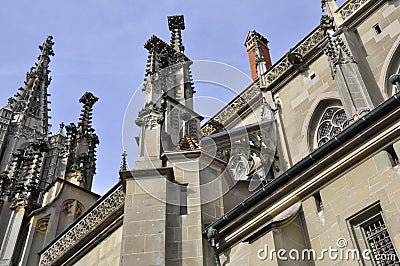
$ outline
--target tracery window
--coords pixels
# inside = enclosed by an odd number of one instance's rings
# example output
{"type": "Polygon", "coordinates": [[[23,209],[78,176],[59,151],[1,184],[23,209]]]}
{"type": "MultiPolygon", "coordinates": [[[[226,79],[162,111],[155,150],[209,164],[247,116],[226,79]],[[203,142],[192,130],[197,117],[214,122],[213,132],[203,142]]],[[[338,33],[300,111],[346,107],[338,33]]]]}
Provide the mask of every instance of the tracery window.
{"type": "Polygon", "coordinates": [[[327,142],[344,129],[348,124],[347,117],[343,108],[338,106],[334,106],[326,109],[323,114],[320,120],[317,128],[316,141],[318,148],[322,145],[327,142]]]}

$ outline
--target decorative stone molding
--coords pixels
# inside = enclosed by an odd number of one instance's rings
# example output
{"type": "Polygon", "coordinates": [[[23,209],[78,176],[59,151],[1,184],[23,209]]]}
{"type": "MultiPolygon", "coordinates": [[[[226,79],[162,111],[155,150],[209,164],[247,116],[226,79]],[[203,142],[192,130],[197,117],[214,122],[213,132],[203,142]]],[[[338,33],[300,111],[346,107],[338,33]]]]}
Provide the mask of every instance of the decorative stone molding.
{"type": "Polygon", "coordinates": [[[304,60],[301,54],[297,53],[292,53],[294,52],[289,51],[288,55],[287,53],[288,60],[297,70],[302,71],[306,69],[307,67],[307,66],[304,62],[304,60]]]}
{"type": "Polygon", "coordinates": [[[152,129],[162,122],[163,116],[163,109],[155,104],[151,102],[147,104],[146,104],[144,108],[139,112],[138,117],[135,121],[135,123],[139,126],[145,126],[145,128],[152,129]]]}
{"type": "Polygon", "coordinates": [[[348,1],[341,6],[336,12],[340,14],[341,18],[344,20],[351,16],[353,14],[362,6],[367,2],[371,1],[369,0],[350,0],[352,1],[348,1]]]}
{"type": "MultiPolygon", "coordinates": [[[[323,40],[324,40],[325,36],[324,30],[320,27],[318,27],[301,42],[295,48],[291,49],[290,54],[296,54],[299,56],[304,57],[323,40]]],[[[285,57],[278,61],[278,63],[273,66],[263,77],[266,81],[267,87],[275,81],[285,75],[286,73],[292,65],[289,60],[288,56],[285,57]]]]}
{"type": "Polygon", "coordinates": [[[75,204],[75,200],[68,200],[63,204],[61,209],[64,214],[68,216],[69,215],[73,215],[74,211],[73,209],[75,204]]]}
{"type": "Polygon", "coordinates": [[[86,236],[91,232],[124,204],[125,197],[122,186],[119,186],[118,188],[105,198],[93,209],[77,221],[74,226],[64,233],[58,239],[45,249],[41,256],[39,265],[45,266],[52,265],[66,253],[82,240],[86,236]]]}
{"type": "Polygon", "coordinates": [[[46,218],[43,218],[39,220],[38,221],[36,226],[36,230],[39,232],[44,233],[48,230],[47,229],[49,221],[49,217],[44,217],[46,218]]]}
{"type": "MultiPolygon", "coordinates": [[[[217,132],[220,128],[214,124],[216,124],[223,126],[228,121],[238,114],[242,110],[246,107],[248,103],[261,95],[260,87],[255,86],[250,86],[237,97],[232,103],[227,106],[205,124],[203,126],[201,130],[202,136],[207,136],[217,132]]],[[[309,52],[315,48],[324,40],[326,36],[324,31],[321,27],[317,27],[314,31],[309,34],[304,40],[292,49],[291,48],[290,54],[294,54],[304,59],[309,52]]],[[[261,77],[265,86],[263,89],[269,89],[274,82],[286,75],[289,69],[295,68],[289,60],[289,56],[285,55],[270,69],[261,77]]]]}

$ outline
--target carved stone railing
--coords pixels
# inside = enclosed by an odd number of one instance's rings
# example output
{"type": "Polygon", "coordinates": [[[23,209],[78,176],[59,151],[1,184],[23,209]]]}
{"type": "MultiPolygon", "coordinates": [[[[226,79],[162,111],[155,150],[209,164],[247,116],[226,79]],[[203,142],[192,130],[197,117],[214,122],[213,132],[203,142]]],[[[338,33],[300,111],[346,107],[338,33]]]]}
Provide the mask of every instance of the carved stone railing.
{"type": "Polygon", "coordinates": [[[212,118],[212,122],[208,122],[203,126],[201,130],[202,136],[207,136],[213,133],[219,129],[214,124],[223,124],[231,118],[233,118],[240,110],[246,106],[246,104],[250,102],[258,96],[259,96],[261,92],[259,88],[255,86],[252,86],[247,89],[235,99],[232,103],[227,106],[216,115],[212,118]]]}
{"type": "MultiPolygon", "coordinates": [[[[304,40],[294,47],[290,52],[292,54],[298,54],[303,57],[307,54],[321,42],[325,37],[324,30],[318,26],[314,31],[309,34],[304,40]]],[[[287,54],[278,61],[263,77],[267,87],[275,81],[284,75],[293,65],[289,62],[287,54]]]]}
{"type": "Polygon", "coordinates": [[[340,14],[341,18],[344,20],[351,16],[353,14],[362,6],[367,2],[371,1],[369,0],[350,0],[346,2],[335,12],[339,14],[340,14]]]}
{"type": "Polygon", "coordinates": [[[122,186],[119,186],[108,196],[101,201],[96,207],[81,218],[75,225],[62,235],[50,246],[41,254],[39,265],[43,266],[52,265],[79,242],[95,228],[104,221],[124,204],[125,198],[122,186]]]}
{"type": "MultiPolygon", "coordinates": [[[[248,103],[260,95],[260,89],[256,86],[251,86],[244,91],[230,104],[223,109],[205,124],[203,125],[201,130],[202,136],[207,136],[214,133],[219,129],[217,125],[223,125],[232,118],[248,103]]],[[[303,57],[320,44],[325,38],[324,30],[318,26],[314,31],[309,34],[306,38],[292,49],[289,53],[295,53],[300,55],[303,57]]],[[[264,86],[268,87],[286,74],[289,69],[294,68],[293,64],[289,62],[287,54],[285,55],[262,76],[264,86]]]]}

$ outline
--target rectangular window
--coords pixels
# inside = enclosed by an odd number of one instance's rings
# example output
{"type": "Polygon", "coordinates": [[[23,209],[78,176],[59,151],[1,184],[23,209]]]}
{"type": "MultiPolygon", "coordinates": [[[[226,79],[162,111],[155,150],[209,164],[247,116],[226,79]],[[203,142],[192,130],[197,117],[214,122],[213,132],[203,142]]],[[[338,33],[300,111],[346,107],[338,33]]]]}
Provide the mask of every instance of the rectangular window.
{"type": "Polygon", "coordinates": [[[379,35],[382,31],[379,25],[380,24],[377,24],[373,26],[374,29],[376,34],[379,35]]]}
{"type": "Polygon", "coordinates": [[[381,207],[379,203],[376,203],[360,212],[347,220],[352,234],[361,255],[364,250],[369,249],[371,261],[366,260],[363,258],[365,265],[399,265],[399,260],[387,227],[385,223],[381,207]]]}
{"type": "Polygon", "coordinates": [[[312,196],[314,196],[317,209],[318,212],[321,212],[323,209],[323,204],[321,196],[319,191],[317,192],[312,196]]]}
{"type": "Polygon", "coordinates": [[[180,185],[180,215],[186,215],[188,214],[187,205],[187,184],[182,184],[184,185],[180,185]]]}

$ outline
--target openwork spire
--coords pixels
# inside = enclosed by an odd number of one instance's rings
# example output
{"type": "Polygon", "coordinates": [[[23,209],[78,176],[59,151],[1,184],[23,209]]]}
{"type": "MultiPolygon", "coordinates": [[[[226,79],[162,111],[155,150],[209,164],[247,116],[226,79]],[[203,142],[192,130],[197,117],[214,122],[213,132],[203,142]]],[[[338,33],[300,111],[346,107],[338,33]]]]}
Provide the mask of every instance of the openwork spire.
{"type": "Polygon", "coordinates": [[[24,82],[24,87],[20,87],[18,92],[14,97],[15,99],[11,101],[12,103],[12,109],[14,110],[15,114],[14,118],[15,122],[26,123],[30,126],[35,125],[35,131],[42,135],[47,135],[49,128],[48,120],[49,118],[48,111],[49,113],[47,97],[49,96],[47,89],[51,81],[51,77],[49,77],[50,71],[48,68],[50,61],[50,56],[54,56],[53,46],[54,44],[52,36],[49,36],[42,45],[38,46],[42,54],[38,57],[38,61],[30,70],[26,75],[26,79],[24,82]],[[34,122],[26,122],[30,117],[36,121],[34,122]]]}
{"type": "Polygon", "coordinates": [[[178,52],[184,53],[184,48],[182,40],[182,35],[181,31],[185,29],[184,20],[184,16],[182,15],[178,15],[176,16],[169,16],[168,19],[168,23],[169,29],[171,32],[171,46],[178,52]]]}

